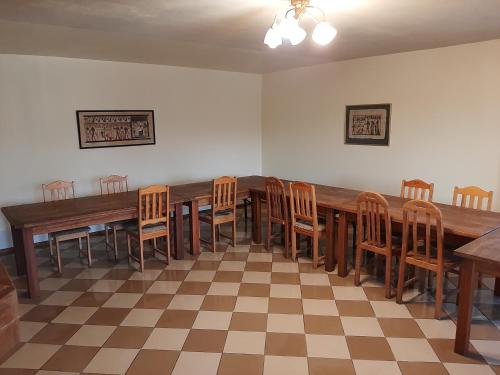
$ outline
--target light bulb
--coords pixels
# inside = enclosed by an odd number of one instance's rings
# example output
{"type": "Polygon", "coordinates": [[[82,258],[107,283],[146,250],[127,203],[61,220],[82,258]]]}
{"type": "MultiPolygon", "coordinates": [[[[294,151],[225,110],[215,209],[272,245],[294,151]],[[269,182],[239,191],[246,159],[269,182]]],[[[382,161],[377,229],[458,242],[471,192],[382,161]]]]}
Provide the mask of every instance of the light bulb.
{"type": "Polygon", "coordinates": [[[282,20],[279,24],[277,28],[282,37],[286,39],[290,39],[293,35],[297,27],[298,29],[299,27],[298,22],[295,18],[291,17],[287,17],[282,20]]]}
{"type": "Polygon", "coordinates": [[[282,39],[280,33],[276,28],[274,24],[267,32],[265,36],[264,43],[273,49],[277,47],[282,44],[282,39]]]}
{"type": "Polygon", "coordinates": [[[316,43],[321,45],[325,45],[331,42],[335,37],[337,33],[336,29],[327,22],[324,21],[317,24],[313,32],[312,37],[316,43]]]}
{"type": "Polygon", "coordinates": [[[290,41],[292,45],[297,45],[299,44],[305,39],[306,35],[306,31],[299,26],[297,25],[292,31],[291,29],[291,34],[289,38],[290,41]]]}

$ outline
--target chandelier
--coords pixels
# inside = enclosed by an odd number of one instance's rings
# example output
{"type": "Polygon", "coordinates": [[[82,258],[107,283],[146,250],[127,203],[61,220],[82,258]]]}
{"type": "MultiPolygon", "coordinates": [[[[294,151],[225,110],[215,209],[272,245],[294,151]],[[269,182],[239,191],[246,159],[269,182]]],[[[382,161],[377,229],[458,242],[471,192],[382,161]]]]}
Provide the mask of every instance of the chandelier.
{"type": "Polygon", "coordinates": [[[286,9],[281,17],[276,16],[273,24],[267,32],[265,36],[264,43],[273,49],[281,45],[284,40],[289,40],[292,45],[297,45],[305,39],[307,32],[298,24],[304,17],[309,16],[317,23],[312,34],[312,38],[318,45],[325,45],[331,42],[335,37],[337,33],[336,29],[327,22],[324,11],[320,8],[309,4],[311,0],[291,0],[291,5],[286,9]]]}

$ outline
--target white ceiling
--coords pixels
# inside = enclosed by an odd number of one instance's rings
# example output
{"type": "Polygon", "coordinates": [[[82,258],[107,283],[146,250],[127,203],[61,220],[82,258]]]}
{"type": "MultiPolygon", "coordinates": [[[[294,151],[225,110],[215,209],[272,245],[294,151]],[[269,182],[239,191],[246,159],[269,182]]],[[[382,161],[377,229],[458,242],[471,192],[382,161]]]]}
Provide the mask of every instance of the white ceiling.
{"type": "Polygon", "coordinates": [[[272,50],[263,44],[263,38],[276,13],[289,3],[285,0],[0,0],[0,53],[45,55],[197,67],[244,72],[262,73],[346,59],[445,46],[500,38],[500,0],[312,0],[326,11],[328,20],[339,30],[335,41],[326,47],[316,46],[309,38],[299,46],[285,46],[272,50]]]}

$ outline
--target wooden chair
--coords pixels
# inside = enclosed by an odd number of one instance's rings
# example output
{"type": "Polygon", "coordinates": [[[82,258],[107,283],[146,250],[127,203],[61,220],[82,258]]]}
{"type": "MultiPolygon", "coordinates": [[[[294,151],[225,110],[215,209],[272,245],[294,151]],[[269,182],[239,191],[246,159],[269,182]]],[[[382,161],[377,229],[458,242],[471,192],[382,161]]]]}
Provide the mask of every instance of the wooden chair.
{"type": "Polygon", "coordinates": [[[475,209],[487,211],[491,211],[493,202],[493,191],[486,191],[478,187],[474,186],[462,187],[464,188],[455,187],[453,195],[453,205],[462,207],[475,209]]]}
{"type": "Polygon", "coordinates": [[[425,272],[432,272],[436,274],[435,318],[439,319],[441,315],[443,295],[443,290],[444,272],[458,273],[459,260],[444,250],[443,243],[444,230],[443,232],[441,211],[433,203],[421,200],[413,200],[406,203],[403,207],[403,239],[397,293],[397,303],[402,303],[403,288],[418,280],[420,281],[419,288],[422,293],[425,286],[425,272]],[[405,282],[405,273],[407,264],[412,265],[420,272],[416,272],[416,276],[405,282]],[[419,231],[418,224],[419,220],[422,223],[419,231]],[[435,239],[432,238],[435,232],[435,239]]]}
{"type": "MultiPolygon", "coordinates": [[[[101,195],[107,195],[125,192],[128,192],[128,176],[111,175],[109,176],[100,178],[100,183],[101,195]]],[[[117,231],[125,229],[126,221],[118,221],[120,222],[105,223],[105,245],[106,251],[109,255],[109,250],[114,251],[114,257],[115,261],[118,261],[118,252],[117,231]],[[113,244],[109,240],[109,231],[111,231],[113,238],[113,244]]]]}
{"type": "Polygon", "coordinates": [[[313,262],[313,267],[317,268],[320,262],[324,261],[324,256],[319,257],[319,238],[326,235],[326,225],[318,223],[318,219],[316,202],[315,189],[314,185],[309,184],[302,182],[292,182],[290,185],[290,199],[291,221],[291,232],[292,258],[295,262],[298,254],[297,249],[297,234],[306,236],[311,238],[312,242],[313,262]]]}
{"type": "Polygon", "coordinates": [[[403,180],[401,186],[401,192],[400,194],[401,198],[406,198],[414,200],[416,199],[421,200],[425,200],[431,202],[433,201],[434,183],[428,183],[422,180],[418,179],[412,180],[403,180]]]}
{"type": "Polygon", "coordinates": [[[355,264],[355,276],[354,281],[356,286],[360,286],[360,274],[363,252],[371,252],[385,257],[385,294],[386,298],[392,298],[392,258],[400,254],[400,249],[393,248],[391,218],[389,212],[389,205],[386,199],[382,195],[372,192],[363,192],[358,195],[357,200],[357,246],[355,264]]]}
{"type": "MultiPolygon", "coordinates": [[[[461,188],[457,187],[454,188],[453,199],[452,204],[456,206],[487,211],[491,211],[493,202],[493,191],[486,191],[478,187],[474,186],[469,186],[461,188]]],[[[478,288],[482,287],[482,275],[483,274],[479,273],[478,278],[478,288]]]]}
{"type": "Polygon", "coordinates": [[[236,207],[237,185],[237,181],[236,177],[224,176],[213,180],[211,211],[202,213],[199,217],[201,222],[208,223],[211,227],[211,241],[207,241],[200,237],[200,241],[211,244],[212,250],[215,253],[216,245],[216,240],[221,235],[232,240],[232,246],[234,247],[236,243],[236,207]],[[232,237],[227,237],[220,233],[220,224],[232,223],[232,237]]]}
{"type": "Polygon", "coordinates": [[[131,259],[139,263],[141,273],[144,269],[144,241],[153,240],[153,254],[159,253],[166,257],[166,264],[169,264],[170,254],[170,201],[169,186],[158,185],[155,185],[144,188],[138,190],[138,210],[139,216],[136,224],[126,226],[129,264],[131,259]],[[132,239],[139,244],[139,256],[134,255],[132,249],[132,239]],[[157,242],[158,238],[165,238],[165,250],[158,249],[157,242]]]}
{"type": "Polygon", "coordinates": [[[288,204],[284,184],[280,179],[273,177],[268,177],[266,180],[266,191],[267,213],[267,220],[266,249],[269,250],[271,246],[271,241],[274,236],[272,235],[273,224],[277,224],[283,228],[285,252],[285,257],[288,257],[289,251],[290,225],[289,219],[290,215],[288,208],[288,204]]]}
{"type": "MultiPolygon", "coordinates": [[[[72,229],[60,231],[52,233],[48,233],[48,239],[51,261],[56,263],[59,274],[62,269],[62,265],[60,251],[60,243],[65,241],[74,240],[78,240],[79,244],[79,256],[86,253],[89,268],[92,264],[92,260],[90,246],[90,227],[80,227],[72,229]],[[82,244],[82,238],[86,239],[87,248],[86,252],[83,251],[82,244]],[[54,241],[55,243],[55,257],[54,254],[54,241]]],[[[50,202],[75,198],[74,181],[63,181],[59,180],[46,184],[42,184],[43,199],[45,203],[50,202]]]]}

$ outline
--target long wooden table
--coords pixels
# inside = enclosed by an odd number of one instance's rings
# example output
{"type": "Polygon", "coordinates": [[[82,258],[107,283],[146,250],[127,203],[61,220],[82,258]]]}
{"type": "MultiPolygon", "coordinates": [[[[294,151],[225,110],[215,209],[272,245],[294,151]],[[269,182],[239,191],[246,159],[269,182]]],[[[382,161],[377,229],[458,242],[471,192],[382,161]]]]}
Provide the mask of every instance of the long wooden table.
{"type": "MultiPolygon", "coordinates": [[[[57,202],[28,204],[1,208],[3,213],[11,225],[18,274],[27,274],[29,296],[34,297],[39,296],[38,273],[33,241],[33,235],[84,226],[137,218],[137,191],[106,196],[92,196],[57,202]]],[[[326,217],[327,222],[326,271],[332,271],[337,263],[339,276],[347,276],[347,226],[350,221],[355,220],[356,200],[359,191],[316,184],[317,204],[320,212],[326,217]]],[[[171,201],[172,209],[175,213],[175,235],[176,243],[174,255],[178,259],[182,259],[184,253],[183,236],[183,206],[188,205],[190,214],[190,251],[195,254],[200,252],[198,208],[210,203],[212,185],[211,181],[203,182],[171,186],[171,201]]],[[[438,204],[443,214],[443,224],[447,239],[459,244],[464,244],[482,236],[500,227],[500,213],[480,211],[438,204]]],[[[262,243],[261,201],[265,195],[265,177],[259,176],[238,177],[238,198],[252,198],[252,236],[255,243],[262,243]]],[[[392,218],[396,224],[402,222],[402,207],[406,200],[398,197],[385,196],[389,201],[392,218]]]]}
{"type": "Polygon", "coordinates": [[[477,281],[477,272],[484,272],[497,277],[497,283],[495,284],[496,294],[500,293],[500,283],[498,283],[500,276],[500,228],[456,250],[455,254],[463,258],[460,268],[459,299],[457,327],[456,328],[455,352],[464,355],[468,354],[469,346],[470,328],[472,316],[472,309],[474,292],[477,281]]]}

